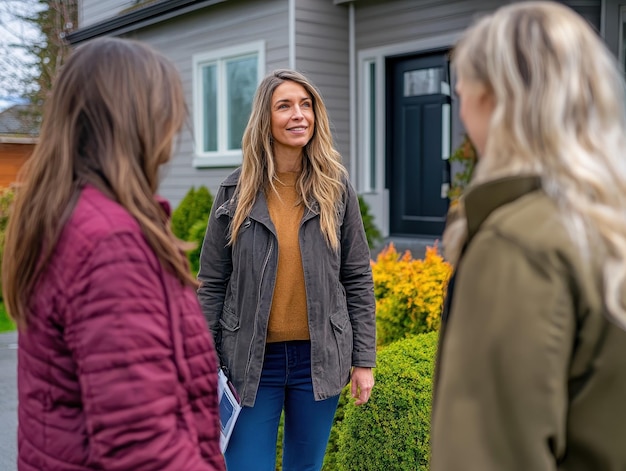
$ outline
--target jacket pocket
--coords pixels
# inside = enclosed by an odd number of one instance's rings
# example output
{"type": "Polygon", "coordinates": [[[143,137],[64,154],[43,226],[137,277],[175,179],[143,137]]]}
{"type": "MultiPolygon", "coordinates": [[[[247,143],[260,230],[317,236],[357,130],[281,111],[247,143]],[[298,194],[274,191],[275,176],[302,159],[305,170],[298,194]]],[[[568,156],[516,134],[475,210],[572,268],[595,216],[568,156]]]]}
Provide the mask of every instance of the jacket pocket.
{"type": "Polygon", "coordinates": [[[222,329],[231,332],[237,331],[240,327],[240,319],[233,310],[230,306],[224,305],[222,315],[220,319],[220,323],[222,327],[222,329]]]}
{"type": "Polygon", "coordinates": [[[352,328],[348,314],[346,310],[336,310],[330,317],[330,321],[337,348],[337,360],[338,376],[340,383],[339,387],[343,387],[349,378],[351,363],[352,365],[352,357],[353,337],[352,328]]]}
{"type": "Polygon", "coordinates": [[[346,311],[337,311],[330,316],[330,321],[334,331],[339,334],[342,334],[349,326],[349,317],[346,311]]]}
{"type": "Polygon", "coordinates": [[[230,371],[232,371],[233,364],[240,326],[240,318],[229,305],[224,305],[224,306],[220,320],[220,347],[219,351],[221,366],[225,366],[230,371]]]}

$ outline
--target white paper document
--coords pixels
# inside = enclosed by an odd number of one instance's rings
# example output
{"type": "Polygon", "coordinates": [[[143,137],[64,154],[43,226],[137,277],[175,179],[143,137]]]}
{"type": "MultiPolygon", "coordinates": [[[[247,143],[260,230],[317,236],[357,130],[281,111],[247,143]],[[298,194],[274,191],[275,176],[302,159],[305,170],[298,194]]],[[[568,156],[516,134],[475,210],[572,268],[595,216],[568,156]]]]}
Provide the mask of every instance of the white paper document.
{"type": "Polygon", "coordinates": [[[233,430],[238,416],[242,408],[240,404],[239,398],[232,384],[224,373],[222,369],[219,369],[218,376],[218,396],[221,428],[220,445],[222,453],[224,453],[233,430]]]}

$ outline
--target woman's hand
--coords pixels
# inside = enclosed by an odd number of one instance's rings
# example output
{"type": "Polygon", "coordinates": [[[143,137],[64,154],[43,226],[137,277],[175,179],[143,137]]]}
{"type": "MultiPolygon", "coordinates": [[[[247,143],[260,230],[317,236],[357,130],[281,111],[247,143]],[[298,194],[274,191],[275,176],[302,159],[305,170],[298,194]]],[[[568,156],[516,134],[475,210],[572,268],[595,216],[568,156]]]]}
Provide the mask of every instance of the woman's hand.
{"type": "Polygon", "coordinates": [[[354,367],[351,376],[351,391],[352,397],[356,398],[355,405],[359,406],[367,403],[370,397],[372,389],[374,385],[374,380],[372,368],[360,367],[354,367]]]}

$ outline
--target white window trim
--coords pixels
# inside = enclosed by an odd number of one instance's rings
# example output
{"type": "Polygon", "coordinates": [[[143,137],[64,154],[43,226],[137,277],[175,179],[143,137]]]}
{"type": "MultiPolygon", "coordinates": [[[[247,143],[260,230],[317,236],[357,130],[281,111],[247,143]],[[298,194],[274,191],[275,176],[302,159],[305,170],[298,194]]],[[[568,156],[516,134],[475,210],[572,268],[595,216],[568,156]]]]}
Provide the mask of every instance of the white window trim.
{"type": "MultiPolygon", "coordinates": [[[[265,41],[261,40],[208,52],[192,55],[193,99],[194,147],[195,156],[192,163],[195,168],[212,167],[239,166],[242,161],[242,150],[228,150],[223,147],[227,141],[226,126],[218,126],[218,150],[210,152],[202,151],[204,139],[203,122],[202,89],[201,66],[214,62],[218,65],[218,84],[226,81],[224,61],[230,58],[257,54],[257,85],[263,79],[265,71],[265,41]]],[[[217,117],[218,123],[226,123],[227,117],[226,98],[220,86],[218,85],[217,102],[217,117]]]]}
{"type": "MultiPolygon", "coordinates": [[[[376,100],[374,108],[372,110],[370,92],[372,89],[372,84],[370,80],[370,72],[372,64],[377,75],[374,81],[378,82],[378,75],[379,68],[375,58],[369,58],[361,61],[362,66],[363,98],[361,101],[363,110],[360,133],[361,138],[362,158],[362,170],[361,181],[359,187],[362,192],[368,193],[372,193],[377,190],[376,186],[371,185],[372,178],[371,171],[372,164],[371,159],[375,158],[375,166],[378,162],[377,155],[377,149],[371,149],[371,135],[372,129],[370,129],[372,113],[377,118],[377,113],[379,106],[377,102],[380,94],[378,87],[374,90],[376,100]]],[[[378,130],[379,126],[375,123],[374,135],[375,133],[375,143],[379,142],[378,130]]],[[[381,178],[376,177],[376,184],[381,178]]],[[[379,177],[381,173],[377,172],[379,177]]]]}

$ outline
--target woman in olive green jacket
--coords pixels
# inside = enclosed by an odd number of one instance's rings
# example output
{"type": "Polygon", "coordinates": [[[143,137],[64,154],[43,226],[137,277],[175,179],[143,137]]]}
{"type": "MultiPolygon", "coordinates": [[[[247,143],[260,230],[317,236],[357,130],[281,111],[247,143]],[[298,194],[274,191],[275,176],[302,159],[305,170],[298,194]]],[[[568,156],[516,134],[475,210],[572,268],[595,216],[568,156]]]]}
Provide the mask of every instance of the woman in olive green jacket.
{"type": "Polygon", "coordinates": [[[454,53],[462,120],[480,155],[471,187],[464,198],[465,216],[450,224],[443,239],[450,258],[456,261],[456,273],[451,281],[441,335],[433,411],[431,471],[560,470],[624,471],[626,467],[626,202],[626,130],[623,81],[612,56],[584,20],[567,7],[551,2],[524,2],[503,7],[468,30],[454,53]]]}

